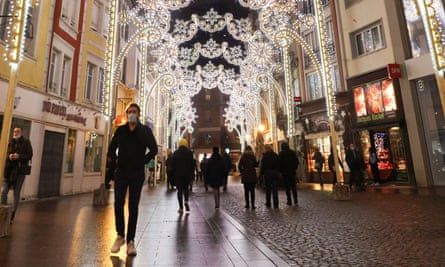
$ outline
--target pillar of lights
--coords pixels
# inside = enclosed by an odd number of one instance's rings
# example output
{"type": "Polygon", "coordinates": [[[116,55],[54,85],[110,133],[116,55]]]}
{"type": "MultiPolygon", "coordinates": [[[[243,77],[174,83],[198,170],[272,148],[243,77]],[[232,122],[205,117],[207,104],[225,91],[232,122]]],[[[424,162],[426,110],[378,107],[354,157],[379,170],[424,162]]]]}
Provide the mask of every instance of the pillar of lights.
{"type": "MultiPolygon", "coordinates": [[[[1,128],[0,151],[7,151],[7,149],[12,121],[12,117],[17,81],[17,73],[19,65],[23,57],[25,35],[25,20],[31,4],[30,0],[9,0],[10,10],[8,14],[7,39],[5,53],[4,57],[5,61],[9,62],[10,68],[10,74],[8,84],[8,90],[6,100],[2,126],[1,128]]],[[[0,153],[0,173],[3,173],[5,167],[6,153],[0,153]]],[[[0,180],[4,178],[1,175],[0,180]]]]}
{"type": "Polygon", "coordinates": [[[106,53],[105,58],[106,62],[104,88],[105,88],[104,101],[104,108],[103,112],[107,117],[111,116],[112,110],[113,100],[115,81],[115,69],[116,53],[117,45],[118,7],[119,0],[114,0],[110,2],[109,16],[108,35],[106,49],[106,53]]]}
{"type": "MultiPolygon", "coordinates": [[[[337,143],[337,134],[335,130],[335,126],[334,122],[336,113],[336,106],[335,97],[332,85],[330,74],[330,69],[327,50],[326,39],[326,28],[324,21],[322,5],[320,0],[314,0],[315,14],[316,23],[318,26],[318,33],[317,35],[319,40],[321,57],[320,60],[321,70],[321,82],[325,91],[326,98],[327,114],[329,121],[331,137],[332,144],[331,144],[334,156],[334,162],[336,173],[339,174],[339,180],[341,184],[343,181],[343,176],[339,170],[338,154],[337,143]]],[[[337,186],[333,189],[336,190],[337,186]]]]}
{"type": "Polygon", "coordinates": [[[288,128],[287,136],[290,138],[295,135],[294,127],[293,104],[293,93],[291,87],[291,74],[289,56],[289,48],[290,42],[287,38],[287,36],[283,36],[280,41],[282,45],[282,54],[284,69],[285,88],[286,98],[286,104],[288,116],[287,121],[287,130],[288,128]]]}
{"type": "Polygon", "coordinates": [[[139,82],[140,80],[139,97],[139,101],[141,109],[141,120],[144,124],[145,122],[146,111],[145,98],[145,90],[146,70],[146,64],[148,56],[147,48],[147,44],[145,40],[147,37],[145,33],[144,38],[144,39],[141,44],[142,64],[141,63],[139,78],[140,76],[139,82]]]}

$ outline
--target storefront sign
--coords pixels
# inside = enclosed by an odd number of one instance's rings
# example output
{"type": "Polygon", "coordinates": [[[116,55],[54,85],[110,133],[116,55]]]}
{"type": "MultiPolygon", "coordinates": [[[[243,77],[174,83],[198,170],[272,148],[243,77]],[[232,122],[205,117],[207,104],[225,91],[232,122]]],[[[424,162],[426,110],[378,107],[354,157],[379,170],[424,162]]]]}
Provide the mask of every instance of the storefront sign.
{"type": "Polygon", "coordinates": [[[67,112],[67,107],[63,105],[53,103],[49,101],[43,101],[42,110],[43,112],[47,112],[56,115],[60,116],[67,121],[72,121],[77,123],[81,123],[82,125],[86,126],[86,122],[87,118],[83,117],[81,113],[76,114],[67,112]]]}
{"type": "Polygon", "coordinates": [[[399,64],[389,64],[387,65],[388,77],[392,79],[395,78],[401,78],[401,69],[399,64]]]}

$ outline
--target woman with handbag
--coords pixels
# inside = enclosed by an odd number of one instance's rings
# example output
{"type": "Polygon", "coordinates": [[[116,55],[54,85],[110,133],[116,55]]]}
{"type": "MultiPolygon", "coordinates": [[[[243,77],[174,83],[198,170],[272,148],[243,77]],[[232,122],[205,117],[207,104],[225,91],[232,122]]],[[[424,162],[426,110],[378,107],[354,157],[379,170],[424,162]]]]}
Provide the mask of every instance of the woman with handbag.
{"type": "Polygon", "coordinates": [[[21,189],[26,175],[30,174],[30,167],[29,162],[33,155],[32,147],[29,140],[25,139],[22,135],[23,131],[22,127],[14,127],[13,132],[13,138],[9,144],[8,143],[7,156],[4,174],[4,181],[1,198],[1,204],[6,206],[8,192],[12,188],[14,188],[14,202],[10,222],[12,225],[19,202],[21,189]]]}

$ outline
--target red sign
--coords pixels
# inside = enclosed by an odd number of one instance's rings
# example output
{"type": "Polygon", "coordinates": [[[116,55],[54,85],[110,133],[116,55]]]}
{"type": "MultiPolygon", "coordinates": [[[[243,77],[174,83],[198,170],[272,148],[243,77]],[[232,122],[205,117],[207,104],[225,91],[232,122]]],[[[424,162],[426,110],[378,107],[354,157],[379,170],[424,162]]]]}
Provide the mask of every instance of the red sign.
{"type": "Polygon", "coordinates": [[[387,67],[388,77],[391,78],[401,78],[401,69],[399,64],[388,64],[387,67]]]}
{"type": "Polygon", "coordinates": [[[301,100],[301,97],[296,97],[298,96],[294,97],[293,98],[294,102],[301,102],[302,98],[301,100]]]}

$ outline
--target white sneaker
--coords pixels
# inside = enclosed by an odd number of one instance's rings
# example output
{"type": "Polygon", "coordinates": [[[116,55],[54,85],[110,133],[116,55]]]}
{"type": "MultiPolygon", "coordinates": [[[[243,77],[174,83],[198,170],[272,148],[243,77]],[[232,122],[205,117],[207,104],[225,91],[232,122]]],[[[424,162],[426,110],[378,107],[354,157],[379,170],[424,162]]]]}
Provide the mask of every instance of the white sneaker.
{"type": "Polygon", "coordinates": [[[111,249],[111,253],[118,253],[119,251],[121,246],[125,244],[125,238],[119,235],[114,242],[112,247],[111,249]]]}
{"type": "Polygon", "coordinates": [[[127,243],[127,255],[131,256],[135,256],[137,255],[137,251],[134,244],[134,241],[129,241],[131,242],[127,243]]]}

